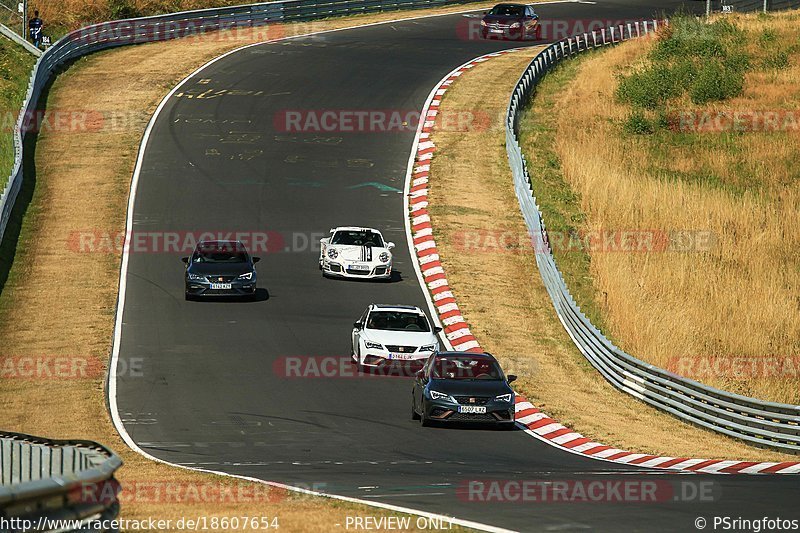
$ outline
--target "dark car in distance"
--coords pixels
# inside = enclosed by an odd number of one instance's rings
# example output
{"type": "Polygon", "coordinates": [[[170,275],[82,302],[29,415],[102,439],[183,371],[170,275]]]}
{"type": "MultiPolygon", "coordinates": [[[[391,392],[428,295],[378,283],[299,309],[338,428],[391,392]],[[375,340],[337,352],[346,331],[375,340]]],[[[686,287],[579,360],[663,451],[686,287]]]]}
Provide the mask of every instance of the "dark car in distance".
{"type": "Polygon", "coordinates": [[[490,11],[486,12],[480,23],[481,29],[481,36],[485,39],[491,38],[524,40],[530,38],[539,39],[540,35],[539,16],[534,12],[533,7],[525,4],[504,3],[494,6],[490,11]]]}
{"type": "Polygon", "coordinates": [[[203,297],[240,296],[255,298],[257,289],[257,282],[255,264],[260,258],[251,256],[244,245],[239,241],[216,240],[199,242],[191,256],[183,257],[182,261],[186,263],[185,276],[185,296],[187,300],[203,297]]]}
{"type": "Polygon", "coordinates": [[[426,426],[433,422],[493,423],[509,428],[513,427],[515,419],[515,394],[509,384],[515,380],[516,376],[510,375],[506,377],[495,358],[489,353],[460,352],[436,352],[428,359],[422,370],[417,373],[412,392],[412,419],[421,421],[422,426],[426,426]]]}

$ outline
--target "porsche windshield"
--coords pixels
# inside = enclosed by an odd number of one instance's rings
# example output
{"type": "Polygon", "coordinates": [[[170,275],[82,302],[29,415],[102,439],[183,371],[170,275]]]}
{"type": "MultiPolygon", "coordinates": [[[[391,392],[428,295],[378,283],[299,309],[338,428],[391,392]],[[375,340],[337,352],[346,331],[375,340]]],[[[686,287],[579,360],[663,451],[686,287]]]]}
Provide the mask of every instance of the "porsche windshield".
{"type": "Polygon", "coordinates": [[[383,242],[380,235],[371,231],[344,230],[342,231],[337,231],[331,240],[331,244],[336,245],[368,246],[375,247],[383,247],[383,242]]]}
{"type": "Polygon", "coordinates": [[[487,380],[498,380],[503,379],[502,374],[497,363],[484,357],[474,357],[464,356],[452,357],[442,356],[436,358],[431,369],[431,374],[433,378],[442,379],[464,379],[487,380]]]}
{"type": "Polygon", "coordinates": [[[507,17],[524,17],[524,9],[522,6],[510,5],[497,5],[491,10],[489,14],[491,15],[507,17]]]}
{"type": "Polygon", "coordinates": [[[369,316],[366,327],[370,329],[394,331],[425,332],[430,332],[430,327],[425,316],[414,313],[391,311],[373,311],[369,316]]]}

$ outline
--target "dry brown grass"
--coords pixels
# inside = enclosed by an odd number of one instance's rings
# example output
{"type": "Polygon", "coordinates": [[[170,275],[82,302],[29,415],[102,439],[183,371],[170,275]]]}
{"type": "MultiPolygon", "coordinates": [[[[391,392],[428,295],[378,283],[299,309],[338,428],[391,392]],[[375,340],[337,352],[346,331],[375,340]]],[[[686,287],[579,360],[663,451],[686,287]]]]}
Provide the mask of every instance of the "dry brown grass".
{"type": "Polygon", "coordinates": [[[514,192],[505,150],[502,116],[514,83],[536,49],[498,57],[473,69],[460,78],[445,95],[439,111],[444,114],[485,110],[492,119],[490,128],[463,133],[436,129],[431,137],[438,147],[431,166],[429,193],[431,218],[438,247],[449,281],[463,314],[484,349],[496,355],[507,370],[521,376],[516,387],[536,405],[565,425],[606,444],[638,452],[663,455],[754,460],[791,460],[790,456],[752,448],[741,443],[689,425],[657,411],[618,391],[602,379],[577,350],[559,322],[540,277],[530,245],[512,246],[465,247],[465,237],[502,233],[518,236],[527,235],[514,192]]]}
{"type": "MultiPolygon", "coordinates": [[[[700,135],[691,143],[673,141],[674,137],[623,135],[621,125],[630,110],[615,101],[616,75],[642,62],[654,43],[641,41],[611,49],[582,64],[574,83],[557,100],[558,141],[555,146],[562,164],[564,179],[580,197],[580,207],[587,217],[581,228],[685,230],[709,230],[716,240],[708,252],[666,253],[592,253],[591,272],[598,294],[608,294],[603,308],[608,331],[627,352],[656,365],[669,367],[708,384],[750,396],[795,404],[800,403],[800,253],[800,183],[795,165],[800,145],[798,133],[749,133],[725,136],[714,133],[700,135]],[[678,174],[712,176],[714,184],[669,178],[678,174]]],[[[702,107],[699,111],[799,109],[800,56],[796,52],[786,70],[755,70],[747,75],[744,95],[728,101],[702,107]]],[[[756,47],[761,30],[772,27],[785,49],[796,42],[796,14],[783,14],[764,19],[745,15],[732,19],[749,29],[756,47]]],[[[686,109],[698,110],[685,100],[686,109]]]]}
{"type": "MultiPolygon", "coordinates": [[[[56,438],[90,439],[106,444],[120,454],[126,464],[117,474],[124,487],[149,482],[165,489],[167,482],[184,487],[207,487],[213,494],[219,486],[236,485],[240,482],[187,471],[152,462],[129,450],[118,436],[106,412],[103,378],[108,362],[118,284],[120,257],[114,254],[74,253],[67,244],[72,229],[101,228],[112,233],[124,230],[128,189],[138,146],[147,119],[167,90],[204,62],[244,43],[239,39],[204,39],[191,42],[141,45],[97,54],[82,60],[54,82],[47,104],[49,109],[86,109],[88,100],[93,109],[129,117],[122,128],[92,132],[43,131],[36,150],[36,188],[24,221],[15,261],[0,299],[1,358],[56,355],[88,361],[88,367],[100,370],[77,379],[15,379],[7,373],[0,384],[0,425],[3,429],[56,438]],[[125,66],[125,76],[119,76],[120,64],[125,66]]],[[[184,503],[135,491],[123,500],[122,517],[128,519],[193,517],[198,516],[277,516],[286,531],[331,531],[349,515],[383,516],[391,513],[354,505],[271,492],[267,502],[247,496],[234,503],[184,503]]],[[[319,30],[396,18],[397,12],[315,23],[313,29],[319,30]]],[[[286,26],[288,32],[307,32],[310,25],[286,26]]],[[[245,493],[252,496],[254,484],[245,493]]]]}

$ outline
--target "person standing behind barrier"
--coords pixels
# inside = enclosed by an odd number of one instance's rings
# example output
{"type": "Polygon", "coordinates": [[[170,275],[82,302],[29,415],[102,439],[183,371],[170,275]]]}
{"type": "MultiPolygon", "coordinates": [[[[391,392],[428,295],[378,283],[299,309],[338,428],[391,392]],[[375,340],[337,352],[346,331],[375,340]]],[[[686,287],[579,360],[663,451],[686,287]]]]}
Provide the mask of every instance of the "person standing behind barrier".
{"type": "Polygon", "coordinates": [[[34,16],[29,22],[29,30],[30,38],[34,45],[38,48],[40,47],[42,41],[42,37],[43,21],[39,18],[39,14],[38,10],[34,10],[34,16]]]}

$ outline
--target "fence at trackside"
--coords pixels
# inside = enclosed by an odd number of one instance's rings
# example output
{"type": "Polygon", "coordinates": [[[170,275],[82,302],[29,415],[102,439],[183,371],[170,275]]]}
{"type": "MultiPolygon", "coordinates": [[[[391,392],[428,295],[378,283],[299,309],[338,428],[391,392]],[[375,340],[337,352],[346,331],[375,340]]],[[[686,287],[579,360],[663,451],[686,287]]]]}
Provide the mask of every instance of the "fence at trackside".
{"type": "Polygon", "coordinates": [[[3,237],[24,179],[24,141],[30,130],[29,124],[37,115],[37,106],[43,90],[56,72],[71,61],[88,54],[113,47],[193,36],[217,30],[235,30],[259,27],[277,23],[306,21],[328,17],[425,8],[464,3],[469,0],[287,0],[220,8],[214,8],[108,22],[89,26],[69,33],[52,45],[38,60],[31,75],[26,98],[16,123],[14,135],[15,159],[13,168],[0,197],[0,243],[3,237]]]}
{"type": "Polygon", "coordinates": [[[536,243],[536,261],[543,281],[561,322],[580,351],[599,372],[615,387],[653,406],[694,424],[743,440],[754,445],[796,454],[800,454],[800,406],[762,401],[712,388],[646,363],[627,354],[618,348],[593,325],[581,311],[569,291],[553,257],[545,224],[538,206],[518,139],[520,117],[539,80],[561,61],[583,52],[656,32],[660,21],[650,21],[610,28],[559,41],[547,47],[533,59],[519,80],[510,99],[506,125],[506,145],[517,197],[530,234],[536,243]]]}
{"type": "Polygon", "coordinates": [[[59,520],[83,521],[81,522],[111,520],[119,515],[118,486],[113,474],[122,464],[120,458],[107,448],[91,441],[58,441],[14,433],[0,432],[0,522],[6,523],[2,531],[15,531],[23,521],[30,521],[37,526],[28,530],[44,531],[53,529],[52,524],[59,520]]]}

